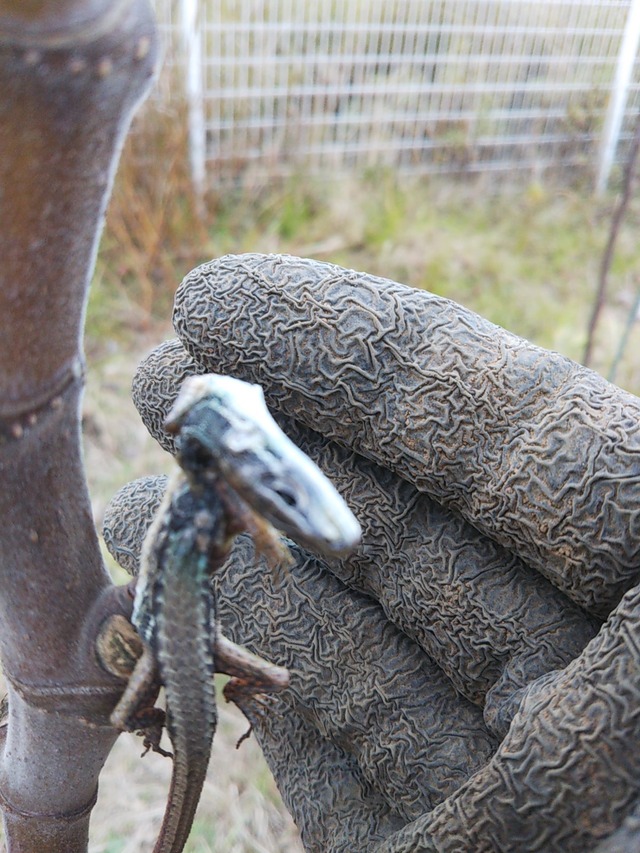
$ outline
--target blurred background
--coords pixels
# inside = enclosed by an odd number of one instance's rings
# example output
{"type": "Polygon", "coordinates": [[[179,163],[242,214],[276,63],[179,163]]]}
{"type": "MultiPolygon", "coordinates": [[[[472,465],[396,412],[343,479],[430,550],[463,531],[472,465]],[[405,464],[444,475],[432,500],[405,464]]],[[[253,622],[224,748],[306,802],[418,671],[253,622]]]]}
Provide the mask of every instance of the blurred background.
{"type": "MultiPolygon", "coordinates": [[[[288,252],[367,271],[447,296],[527,339],[583,362],[588,344],[590,366],[628,390],[639,394],[640,205],[628,165],[638,143],[640,0],[235,0],[155,0],[164,46],[164,64],[154,92],[138,113],[124,149],[98,257],[87,317],[86,346],[90,371],[84,410],[85,447],[97,525],[110,495],[130,478],[169,471],[172,462],[147,436],[128,397],[131,377],[140,357],[171,333],[172,296],[185,273],[201,262],[229,252],[288,252]]],[[[225,707],[208,783],[188,851],[295,853],[302,850],[254,740],[234,752],[243,721],[225,707]]],[[[163,809],[171,766],[157,755],[139,762],[140,742],[123,736],[108,763],[93,824],[92,851],[150,851],[163,809]]]]}

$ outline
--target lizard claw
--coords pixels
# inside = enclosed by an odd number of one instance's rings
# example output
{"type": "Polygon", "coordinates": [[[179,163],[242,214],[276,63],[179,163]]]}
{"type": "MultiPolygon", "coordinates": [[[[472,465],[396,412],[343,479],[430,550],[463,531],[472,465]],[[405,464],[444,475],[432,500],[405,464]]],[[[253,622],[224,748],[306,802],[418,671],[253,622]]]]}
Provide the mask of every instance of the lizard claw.
{"type": "Polygon", "coordinates": [[[158,737],[154,734],[150,734],[149,730],[145,731],[135,732],[143,737],[143,752],[141,753],[141,757],[145,757],[149,751],[159,754],[164,757],[167,757],[173,759],[174,756],[172,752],[166,750],[160,746],[158,737]]]}
{"type": "Polygon", "coordinates": [[[248,739],[251,735],[253,731],[253,725],[250,723],[249,727],[245,733],[243,733],[237,741],[235,747],[236,750],[238,750],[244,741],[248,739]]]}
{"type": "Polygon", "coordinates": [[[261,723],[275,703],[275,697],[265,693],[255,693],[239,680],[232,678],[223,689],[223,694],[227,702],[233,702],[249,722],[249,729],[237,740],[236,749],[240,747],[242,743],[250,737],[255,727],[261,723]]]}

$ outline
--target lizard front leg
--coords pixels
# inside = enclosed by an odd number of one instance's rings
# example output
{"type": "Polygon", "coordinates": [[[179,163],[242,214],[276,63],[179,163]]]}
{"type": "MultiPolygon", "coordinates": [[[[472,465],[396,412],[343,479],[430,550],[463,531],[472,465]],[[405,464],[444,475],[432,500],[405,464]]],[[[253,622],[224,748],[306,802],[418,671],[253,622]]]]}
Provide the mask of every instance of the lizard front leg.
{"type": "Polygon", "coordinates": [[[234,643],[226,637],[218,630],[216,634],[215,647],[215,661],[216,671],[232,676],[223,689],[225,699],[237,705],[249,722],[251,728],[237,741],[236,748],[249,737],[254,726],[256,716],[260,716],[264,702],[263,694],[273,694],[289,687],[290,677],[287,669],[276,665],[252,653],[245,648],[234,643]]]}

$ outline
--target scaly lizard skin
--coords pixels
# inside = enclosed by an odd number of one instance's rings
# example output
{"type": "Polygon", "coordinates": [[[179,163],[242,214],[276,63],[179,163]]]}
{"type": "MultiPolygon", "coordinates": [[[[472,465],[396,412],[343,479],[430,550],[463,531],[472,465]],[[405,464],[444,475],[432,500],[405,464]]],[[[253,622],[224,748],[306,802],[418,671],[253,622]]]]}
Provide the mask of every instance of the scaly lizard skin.
{"type": "Polygon", "coordinates": [[[183,470],[173,477],[145,541],[132,619],[144,648],[110,721],[119,729],[144,731],[146,746],[167,755],[159,745],[165,714],[154,706],[160,684],[165,688],[167,709],[166,724],[173,750],[173,773],[166,811],[154,853],[179,853],[184,847],[194,818],[208,766],[217,717],[213,674],[219,670],[233,676],[223,692],[242,708],[258,693],[280,691],[288,685],[288,672],[253,655],[224,638],[217,629],[210,575],[223,564],[236,534],[246,529],[253,533],[256,545],[274,560],[287,555],[270,522],[293,537],[324,552],[340,553],[357,545],[360,527],[337,493],[311,461],[284,436],[268,414],[259,388],[225,377],[204,376],[187,380],[166,424],[180,435],[178,460],[183,470]]]}

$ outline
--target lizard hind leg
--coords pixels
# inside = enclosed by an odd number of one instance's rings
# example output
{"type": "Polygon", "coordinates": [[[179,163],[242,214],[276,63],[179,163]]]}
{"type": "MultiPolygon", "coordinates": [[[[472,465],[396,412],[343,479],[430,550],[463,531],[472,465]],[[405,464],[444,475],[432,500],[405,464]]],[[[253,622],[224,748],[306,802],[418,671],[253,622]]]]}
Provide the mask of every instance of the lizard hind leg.
{"type": "Polygon", "coordinates": [[[160,689],[154,656],[148,649],[144,649],[134,668],[127,685],[120,700],[112,712],[110,720],[113,725],[122,731],[134,732],[142,736],[144,749],[142,756],[146,755],[150,750],[166,757],[173,757],[172,753],[165,750],[159,745],[166,723],[165,711],[154,706],[160,689]]]}
{"type": "Polygon", "coordinates": [[[160,745],[161,740],[166,724],[166,714],[161,708],[153,708],[149,709],[148,714],[144,716],[140,715],[136,722],[139,727],[135,733],[143,737],[143,747],[142,758],[150,751],[151,751],[169,759],[174,757],[172,752],[164,749],[160,745]]]}

